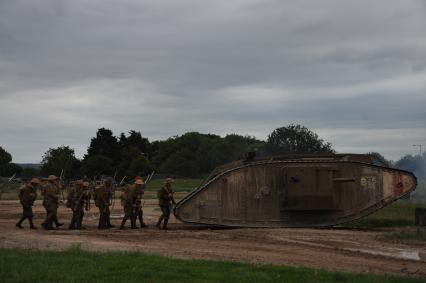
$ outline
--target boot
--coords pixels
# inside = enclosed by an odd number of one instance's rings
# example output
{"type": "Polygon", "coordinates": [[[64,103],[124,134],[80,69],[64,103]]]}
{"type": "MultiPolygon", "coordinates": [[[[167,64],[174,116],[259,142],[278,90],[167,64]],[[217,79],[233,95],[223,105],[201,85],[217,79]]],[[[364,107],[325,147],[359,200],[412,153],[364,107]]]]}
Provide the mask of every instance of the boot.
{"type": "Polygon", "coordinates": [[[125,229],[125,226],[127,219],[123,219],[119,228],[120,229],[122,230],[125,229]]]}
{"type": "Polygon", "coordinates": [[[156,225],[157,230],[158,229],[161,229],[161,223],[163,219],[163,217],[161,216],[158,221],[156,225]]]}
{"type": "Polygon", "coordinates": [[[131,229],[137,229],[136,223],[136,219],[131,219],[131,229]]]}
{"type": "Polygon", "coordinates": [[[103,215],[101,215],[99,219],[98,228],[99,229],[106,229],[107,227],[105,225],[105,220],[103,215]]]}
{"type": "Polygon", "coordinates": [[[52,223],[44,223],[42,227],[43,227],[44,230],[58,230],[52,226],[52,223]]]}
{"type": "Polygon", "coordinates": [[[107,227],[110,228],[114,228],[115,226],[111,224],[109,215],[107,218],[107,222],[106,220],[107,223],[107,227]]]}
{"type": "Polygon", "coordinates": [[[31,218],[28,219],[30,224],[30,229],[37,229],[35,225],[33,223],[33,219],[31,218]]]}
{"type": "Polygon", "coordinates": [[[146,228],[149,226],[145,224],[142,219],[139,219],[140,223],[140,227],[142,228],[146,228]]]}
{"type": "Polygon", "coordinates": [[[25,217],[21,217],[19,221],[17,222],[15,226],[18,228],[23,229],[23,227],[21,225],[22,223],[25,219],[25,217]]]}
{"type": "Polygon", "coordinates": [[[75,216],[73,215],[71,222],[68,228],[71,230],[74,230],[75,228],[75,216]]]}
{"type": "Polygon", "coordinates": [[[64,225],[64,223],[59,223],[59,222],[56,218],[55,220],[54,224],[55,222],[56,227],[60,227],[64,225]]]}
{"type": "Polygon", "coordinates": [[[163,228],[164,230],[168,230],[167,226],[168,222],[168,219],[164,219],[163,228]]]}

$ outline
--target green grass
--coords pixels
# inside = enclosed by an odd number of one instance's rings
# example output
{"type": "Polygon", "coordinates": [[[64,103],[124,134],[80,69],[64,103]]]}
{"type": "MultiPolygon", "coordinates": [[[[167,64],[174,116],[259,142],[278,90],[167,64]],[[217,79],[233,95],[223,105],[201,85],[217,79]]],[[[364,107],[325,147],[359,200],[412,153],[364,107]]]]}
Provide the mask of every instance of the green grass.
{"type": "Polygon", "coordinates": [[[426,206],[426,203],[407,200],[400,200],[368,216],[358,220],[343,225],[341,226],[346,228],[365,229],[373,229],[380,228],[397,227],[414,226],[414,212],[416,207],[422,206],[426,206]]]}
{"type": "Polygon", "coordinates": [[[41,251],[13,249],[9,250],[5,249],[0,250],[0,277],[2,282],[132,282],[266,282],[373,282],[425,282],[421,279],[375,275],[332,272],[314,269],[279,266],[214,261],[174,259],[160,256],[140,253],[109,252],[107,253],[82,251],[78,248],[73,248],[65,251],[41,251]]]}
{"type": "MultiPolygon", "coordinates": [[[[200,185],[203,180],[201,179],[177,179],[172,183],[172,187],[175,192],[189,192],[196,188],[200,185]]],[[[160,189],[164,184],[164,180],[162,179],[153,179],[149,184],[146,189],[146,191],[156,191],[160,189]]]]}

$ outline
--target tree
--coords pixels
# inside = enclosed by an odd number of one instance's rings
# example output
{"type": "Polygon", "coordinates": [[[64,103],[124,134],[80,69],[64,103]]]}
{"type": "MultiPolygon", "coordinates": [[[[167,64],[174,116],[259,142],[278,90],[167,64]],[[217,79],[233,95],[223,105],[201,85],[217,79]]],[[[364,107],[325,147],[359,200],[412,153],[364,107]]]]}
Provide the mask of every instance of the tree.
{"type": "Polygon", "coordinates": [[[81,170],[82,174],[91,177],[103,175],[112,175],[114,170],[113,171],[112,161],[111,159],[105,156],[101,155],[94,155],[85,159],[82,163],[81,170]]]}
{"type": "Polygon", "coordinates": [[[142,137],[141,133],[131,130],[127,137],[123,132],[120,136],[119,142],[121,149],[121,160],[118,166],[117,172],[119,177],[128,176],[134,176],[147,173],[152,168],[150,160],[151,156],[151,147],[150,143],[148,139],[142,137]]]}
{"type": "Polygon", "coordinates": [[[93,156],[100,155],[104,156],[108,158],[112,161],[112,165],[114,166],[118,164],[121,158],[121,150],[120,145],[117,139],[113,134],[111,130],[103,128],[100,128],[97,132],[95,137],[91,139],[91,142],[86,155],[83,159],[86,159],[93,156]]]}
{"type": "Polygon", "coordinates": [[[152,169],[149,160],[142,154],[133,159],[130,164],[127,171],[127,176],[147,175],[152,171],[152,169]]]}
{"type": "Polygon", "coordinates": [[[148,139],[143,137],[142,136],[140,132],[137,132],[133,130],[129,131],[129,135],[126,137],[124,133],[121,133],[119,143],[122,148],[131,147],[135,147],[137,148],[143,153],[147,156],[150,156],[150,143],[148,139]]]}
{"type": "Polygon", "coordinates": [[[426,153],[423,153],[423,155],[407,155],[402,158],[395,163],[395,167],[401,169],[413,172],[417,177],[421,179],[425,179],[426,177],[426,153]]]}
{"type": "Polygon", "coordinates": [[[0,176],[10,176],[14,174],[20,174],[22,170],[22,168],[17,165],[13,163],[11,163],[12,159],[12,155],[0,146],[0,176]]]}
{"type": "Polygon", "coordinates": [[[54,174],[59,177],[63,169],[65,178],[70,178],[74,177],[79,174],[80,162],[75,156],[75,150],[67,146],[62,146],[57,148],[50,148],[44,155],[42,159],[41,165],[41,174],[46,175],[54,174]]]}
{"type": "Polygon", "coordinates": [[[12,157],[10,153],[5,150],[0,146],[0,166],[4,166],[12,161],[12,157]]]}
{"type": "Polygon", "coordinates": [[[310,154],[325,153],[330,154],[334,153],[331,143],[325,142],[321,139],[319,139],[318,135],[305,127],[300,125],[291,124],[287,126],[275,129],[268,137],[266,145],[266,149],[269,154],[310,154]]]}
{"type": "Polygon", "coordinates": [[[159,171],[163,173],[176,174],[180,176],[193,177],[197,177],[199,172],[198,169],[198,165],[195,160],[195,154],[188,148],[182,148],[182,149],[174,153],[167,158],[162,164],[159,171]]]}

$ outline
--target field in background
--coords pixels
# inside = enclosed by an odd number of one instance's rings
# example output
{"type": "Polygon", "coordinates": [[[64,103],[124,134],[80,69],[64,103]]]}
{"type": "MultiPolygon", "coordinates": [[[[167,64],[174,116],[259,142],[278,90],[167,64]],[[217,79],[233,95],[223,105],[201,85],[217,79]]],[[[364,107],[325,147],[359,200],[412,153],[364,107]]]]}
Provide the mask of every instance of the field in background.
{"type": "Polygon", "coordinates": [[[403,199],[397,201],[390,205],[368,216],[352,222],[343,225],[341,226],[347,228],[362,229],[366,229],[370,230],[375,229],[379,229],[393,227],[397,227],[414,226],[414,211],[416,207],[426,207],[426,202],[422,201],[404,200],[403,199]]]}
{"type": "MultiPolygon", "coordinates": [[[[199,186],[204,179],[175,179],[172,185],[173,189],[176,193],[174,198],[178,199],[182,198],[185,194],[191,191],[199,186]]],[[[1,197],[0,199],[5,200],[18,200],[18,190],[21,184],[15,183],[11,184],[0,184],[0,191],[1,197]]],[[[149,184],[146,189],[145,198],[149,199],[158,198],[156,193],[164,184],[164,179],[153,179],[149,184]]],[[[115,195],[117,199],[120,195],[120,188],[117,188],[115,195]]],[[[67,189],[64,189],[64,197],[66,197],[66,193],[67,189]]],[[[40,195],[38,195],[38,199],[41,199],[40,195]]]]}
{"type": "Polygon", "coordinates": [[[174,259],[166,257],[141,253],[110,252],[106,253],[81,251],[78,246],[64,251],[44,251],[13,249],[9,250],[5,249],[0,249],[0,276],[4,282],[139,282],[261,282],[378,282],[425,282],[421,279],[413,278],[325,271],[320,269],[302,268],[217,261],[193,260],[174,259]]]}

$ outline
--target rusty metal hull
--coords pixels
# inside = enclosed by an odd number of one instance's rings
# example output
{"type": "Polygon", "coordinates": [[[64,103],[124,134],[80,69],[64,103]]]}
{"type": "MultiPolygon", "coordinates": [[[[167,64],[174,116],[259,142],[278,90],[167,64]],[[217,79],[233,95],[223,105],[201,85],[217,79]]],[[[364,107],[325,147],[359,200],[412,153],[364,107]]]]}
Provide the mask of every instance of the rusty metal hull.
{"type": "Polygon", "coordinates": [[[265,160],[245,164],[241,163],[232,168],[228,168],[209,178],[198,188],[192,192],[178,203],[175,209],[175,216],[183,222],[236,227],[313,227],[330,226],[345,223],[367,215],[380,209],[414,190],[417,184],[416,178],[411,172],[373,165],[369,163],[347,160],[283,160],[279,161],[265,160]]]}

